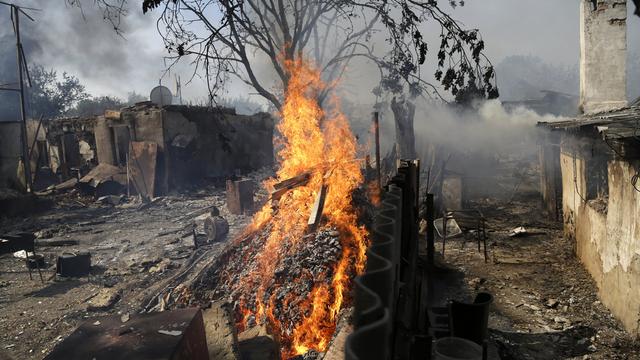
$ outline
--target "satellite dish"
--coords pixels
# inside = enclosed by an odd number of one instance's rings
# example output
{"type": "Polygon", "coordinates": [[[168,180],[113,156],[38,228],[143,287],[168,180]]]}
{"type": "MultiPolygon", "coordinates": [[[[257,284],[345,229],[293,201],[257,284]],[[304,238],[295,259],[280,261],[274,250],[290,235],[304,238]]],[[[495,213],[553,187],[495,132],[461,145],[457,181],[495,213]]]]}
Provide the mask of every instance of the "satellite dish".
{"type": "Polygon", "coordinates": [[[172,103],[173,96],[170,90],[166,87],[161,85],[152,89],[150,95],[150,101],[154,103],[159,106],[171,105],[172,103]]]}

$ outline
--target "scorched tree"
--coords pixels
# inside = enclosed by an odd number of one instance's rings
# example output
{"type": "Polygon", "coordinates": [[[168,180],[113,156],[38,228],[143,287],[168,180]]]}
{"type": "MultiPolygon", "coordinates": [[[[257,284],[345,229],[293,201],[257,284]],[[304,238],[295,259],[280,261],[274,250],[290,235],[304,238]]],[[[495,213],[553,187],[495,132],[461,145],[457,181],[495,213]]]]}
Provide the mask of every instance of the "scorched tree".
{"type": "MultiPolygon", "coordinates": [[[[404,88],[413,93],[425,91],[436,92],[436,87],[422,78],[419,68],[432,52],[438,61],[435,77],[445,91],[455,94],[473,81],[488,96],[497,96],[493,68],[484,55],[484,42],[476,29],[465,29],[447,13],[441,3],[436,0],[423,1],[407,0],[143,0],[141,9],[146,13],[154,9],[158,16],[158,29],[163,38],[170,57],[175,60],[185,57],[192,59],[195,66],[194,73],[202,70],[213,97],[228,79],[234,77],[249,85],[277,108],[281,108],[282,90],[287,88],[288,78],[285,63],[302,57],[312,59],[321,71],[328,85],[317,97],[322,102],[335,84],[334,79],[339,78],[352,59],[362,56],[371,60],[380,68],[381,90],[399,93],[404,88]],[[439,26],[440,44],[433,52],[427,44],[421,24],[432,21],[439,26]],[[371,41],[375,32],[389,44],[383,49],[375,49],[371,41]],[[276,76],[276,86],[271,83],[273,79],[263,77],[265,61],[276,76]]],[[[105,15],[117,29],[120,16],[126,13],[127,0],[96,0],[105,10],[105,15]]],[[[465,2],[449,0],[445,3],[454,7],[465,2]]],[[[66,0],[78,4],[79,0],[66,0]]]]}

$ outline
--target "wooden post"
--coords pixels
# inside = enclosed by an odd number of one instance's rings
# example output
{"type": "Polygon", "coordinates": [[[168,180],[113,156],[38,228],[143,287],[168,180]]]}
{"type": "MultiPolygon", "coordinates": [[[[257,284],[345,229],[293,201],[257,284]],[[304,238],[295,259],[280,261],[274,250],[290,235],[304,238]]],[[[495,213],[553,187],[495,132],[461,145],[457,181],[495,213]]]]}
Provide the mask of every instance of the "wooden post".
{"type": "Polygon", "coordinates": [[[380,150],[379,127],[379,112],[375,111],[374,114],[374,120],[373,118],[374,126],[375,142],[376,170],[377,177],[378,187],[381,188],[381,171],[380,154],[380,150]]]}
{"type": "Polygon", "coordinates": [[[234,181],[232,180],[227,180],[226,185],[226,193],[227,207],[230,213],[235,214],[249,214],[253,211],[254,205],[253,201],[254,191],[254,185],[252,181],[247,179],[234,181]]]}
{"type": "Polygon", "coordinates": [[[127,189],[127,197],[129,197],[131,196],[130,191],[130,175],[129,158],[129,154],[127,151],[126,158],[126,171],[127,189]]]}
{"type": "Polygon", "coordinates": [[[316,197],[308,222],[308,228],[313,231],[318,225],[322,217],[323,210],[326,197],[327,193],[328,185],[322,184],[320,189],[316,197]]]}
{"type": "Polygon", "coordinates": [[[427,264],[431,267],[434,263],[435,244],[434,229],[434,216],[435,218],[434,209],[434,195],[430,193],[426,193],[426,217],[427,225],[426,234],[427,250],[427,264]]]}

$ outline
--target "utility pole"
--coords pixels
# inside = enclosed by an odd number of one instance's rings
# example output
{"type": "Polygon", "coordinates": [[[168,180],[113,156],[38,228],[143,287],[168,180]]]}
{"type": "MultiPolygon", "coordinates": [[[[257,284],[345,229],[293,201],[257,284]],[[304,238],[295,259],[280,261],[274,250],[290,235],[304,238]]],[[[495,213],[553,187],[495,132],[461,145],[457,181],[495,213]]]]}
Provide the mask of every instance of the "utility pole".
{"type": "Polygon", "coordinates": [[[25,100],[24,87],[24,74],[26,73],[30,85],[31,82],[26,64],[25,58],[20,36],[20,13],[33,22],[35,20],[22,9],[39,11],[37,9],[22,7],[0,0],[0,5],[10,6],[11,10],[11,17],[16,37],[16,54],[18,70],[19,88],[6,88],[0,85],[0,91],[14,91],[19,93],[21,122],[21,126],[22,160],[24,168],[25,180],[25,184],[27,192],[32,192],[32,177],[30,165],[30,154],[27,136],[25,100]]]}
{"type": "Polygon", "coordinates": [[[23,162],[27,192],[31,192],[32,182],[28,145],[26,121],[26,114],[24,94],[24,83],[23,74],[24,70],[23,67],[24,63],[22,46],[20,36],[20,24],[19,26],[20,10],[16,5],[11,6],[13,14],[15,27],[17,57],[19,85],[20,111],[21,115],[23,162]]]}
{"type": "Polygon", "coordinates": [[[379,112],[375,111],[373,120],[374,124],[375,147],[376,172],[378,187],[380,190],[381,186],[381,172],[380,153],[380,149],[379,126],[379,112]]]}

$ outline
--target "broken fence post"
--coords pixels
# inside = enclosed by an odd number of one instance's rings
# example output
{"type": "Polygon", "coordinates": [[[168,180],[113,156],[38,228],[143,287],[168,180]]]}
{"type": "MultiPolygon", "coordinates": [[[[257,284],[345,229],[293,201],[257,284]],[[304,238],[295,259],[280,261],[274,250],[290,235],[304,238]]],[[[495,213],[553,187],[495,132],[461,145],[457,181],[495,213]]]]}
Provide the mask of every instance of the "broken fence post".
{"type": "Polygon", "coordinates": [[[308,226],[310,230],[315,230],[321,219],[323,211],[325,201],[327,193],[328,185],[323,184],[320,189],[318,193],[309,218],[308,222],[308,226]]]}
{"type": "Polygon", "coordinates": [[[435,216],[434,209],[434,195],[430,193],[426,193],[426,215],[427,227],[426,231],[427,249],[427,262],[429,266],[432,266],[434,263],[435,243],[434,228],[434,220],[435,216]]]}
{"type": "Polygon", "coordinates": [[[236,180],[238,181],[227,180],[226,185],[226,194],[227,206],[230,213],[235,214],[241,214],[252,213],[254,206],[253,198],[254,194],[254,186],[253,181],[247,179],[243,180],[236,180]]]}

